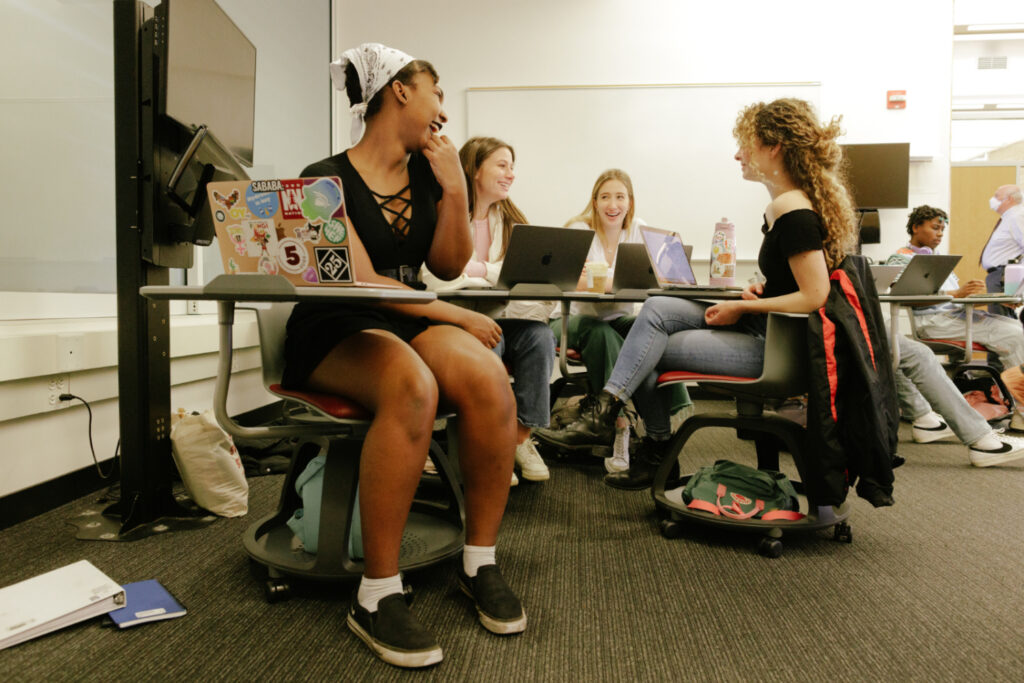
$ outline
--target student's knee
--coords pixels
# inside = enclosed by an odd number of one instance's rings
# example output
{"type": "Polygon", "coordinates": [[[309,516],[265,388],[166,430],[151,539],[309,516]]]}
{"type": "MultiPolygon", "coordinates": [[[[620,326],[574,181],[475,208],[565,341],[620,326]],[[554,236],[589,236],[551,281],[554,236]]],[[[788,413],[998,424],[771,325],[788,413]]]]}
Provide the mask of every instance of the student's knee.
{"type": "Polygon", "coordinates": [[[432,426],[436,416],[439,392],[436,380],[426,365],[418,360],[412,360],[408,362],[396,363],[380,381],[379,403],[376,411],[378,416],[382,415],[396,417],[411,430],[417,433],[425,428],[429,430],[432,426]]]}
{"type": "Polygon", "coordinates": [[[514,399],[509,382],[508,372],[499,358],[491,353],[476,353],[463,359],[462,366],[457,382],[450,392],[452,399],[461,410],[469,409],[474,410],[480,407],[496,409],[500,411],[510,410],[514,403],[514,399]]]}

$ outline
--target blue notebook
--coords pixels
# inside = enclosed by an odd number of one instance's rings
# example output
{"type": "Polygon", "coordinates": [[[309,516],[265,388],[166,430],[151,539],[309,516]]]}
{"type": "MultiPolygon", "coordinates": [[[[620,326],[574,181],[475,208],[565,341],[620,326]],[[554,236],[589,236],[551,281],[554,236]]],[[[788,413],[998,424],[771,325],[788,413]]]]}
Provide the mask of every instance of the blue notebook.
{"type": "Polygon", "coordinates": [[[120,629],[148,622],[179,617],[187,614],[185,609],[156,579],[137,582],[123,585],[126,597],[126,603],[125,607],[109,612],[109,616],[120,629]]]}

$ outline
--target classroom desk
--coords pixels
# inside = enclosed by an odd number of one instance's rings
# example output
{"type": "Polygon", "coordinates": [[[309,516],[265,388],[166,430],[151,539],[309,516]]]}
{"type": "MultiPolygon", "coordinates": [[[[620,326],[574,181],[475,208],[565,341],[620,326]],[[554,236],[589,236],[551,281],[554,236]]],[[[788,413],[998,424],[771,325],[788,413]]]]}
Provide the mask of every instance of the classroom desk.
{"type": "MultiPolygon", "coordinates": [[[[143,286],[139,294],[150,299],[214,300],[218,303],[219,344],[218,369],[215,390],[214,411],[220,425],[232,435],[247,438],[274,438],[294,436],[294,429],[287,427],[244,427],[231,420],[226,407],[231,371],[233,344],[232,332],[235,306],[237,302],[340,302],[377,303],[385,302],[402,303],[427,303],[437,299],[435,292],[398,288],[352,286],[348,287],[295,287],[282,276],[257,274],[227,274],[218,276],[205,286],[143,286]]],[[[309,426],[303,428],[303,435],[310,432],[309,426]]]]}
{"type": "Polygon", "coordinates": [[[894,371],[898,369],[900,357],[898,344],[899,332],[899,308],[904,305],[933,305],[952,301],[953,296],[940,294],[934,295],[896,295],[884,294],[877,297],[881,303],[888,303],[890,307],[890,341],[892,362],[894,371]]]}

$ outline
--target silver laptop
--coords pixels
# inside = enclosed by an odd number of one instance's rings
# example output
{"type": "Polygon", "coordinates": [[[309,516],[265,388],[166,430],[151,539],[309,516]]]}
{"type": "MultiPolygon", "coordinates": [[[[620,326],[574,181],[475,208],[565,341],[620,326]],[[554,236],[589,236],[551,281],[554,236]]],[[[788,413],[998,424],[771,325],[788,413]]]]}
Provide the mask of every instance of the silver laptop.
{"type": "Polygon", "coordinates": [[[871,265],[870,269],[877,293],[880,294],[885,294],[894,280],[895,280],[903,269],[903,266],[897,265],[871,265]]]}
{"type": "Polygon", "coordinates": [[[717,291],[743,289],[738,287],[723,287],[698,284],[687,253],[679,234],[673,231],[642,225],[640,227],[645,247],[660,288],[668,290],[679,289],[717,291]]]}
{"type": "MultiPolygon", "coordinates": [[[[660,286],[649,257],[646,245],[641,243],[621,243],[618,247],[615,261],[612,293],[628,293],[645,292],[660,286]]],[[[688,260],[692,252],[692,245],[684,245],[684,253],[688,260]]]]}
{"type": "Polygon", "coordinates": [[[958,255],[923,255],[919,254],[912,257],[909,263],[889,287],[889,294],[900,296],[931,295],[937,294],[947,278],[962,257],[958,255]]]}

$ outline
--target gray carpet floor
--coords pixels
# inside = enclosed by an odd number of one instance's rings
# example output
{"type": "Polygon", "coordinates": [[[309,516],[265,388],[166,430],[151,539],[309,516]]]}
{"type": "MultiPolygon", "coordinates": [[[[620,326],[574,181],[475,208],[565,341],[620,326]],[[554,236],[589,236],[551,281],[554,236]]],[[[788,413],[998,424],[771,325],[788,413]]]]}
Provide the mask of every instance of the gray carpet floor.
{"type": "MultiPolygon", "coordinates": [[[[0,586],[85,558],[121,583],[157,577],[189,610],[185,617],[119,631],[92,620],[0,652],[0,678],[21,681],[299,681],[346,680],[647,681],[869,681],[1024,680],[1024,566],[1022,562],[1024,463],[981,470],[969,466],[965,447],[954,443],[914,445],[904,424],[899,451],[908,461],[897,473],[896,506],[880,510],[855,499],[852,514],[853,544],[835,542],[829,532],[784,536],[785,554],[776,560],[757,555],[753,537],[690,525],[678,540],[662,539],[649,492],[619,492],[603,486],[601,466],[551,463],[552,480],[513,488],[498,550],[499,564],[523,599],[531,623],[525,634],[498,638],[479,627],[470,603],[457,591],[453,561],[408,575],[416,591],[415,611],[437,634],[446,655],[442,664],[422,672],[406,672],[379,662],[346,628],[343,619],[353,585],[298,585],[291,601],[268,605],[241,545],[242,530],[274,508],[282,476],[252,478],[249,516],[127,543],[78,541],[67,520],[93,502],[95,495],[0,532],[0,586]]],[[[752,459],[752,447],[726,430],[705,430],[692,440],[687,452],[696,466],[717,458],[752,459]]]]}

